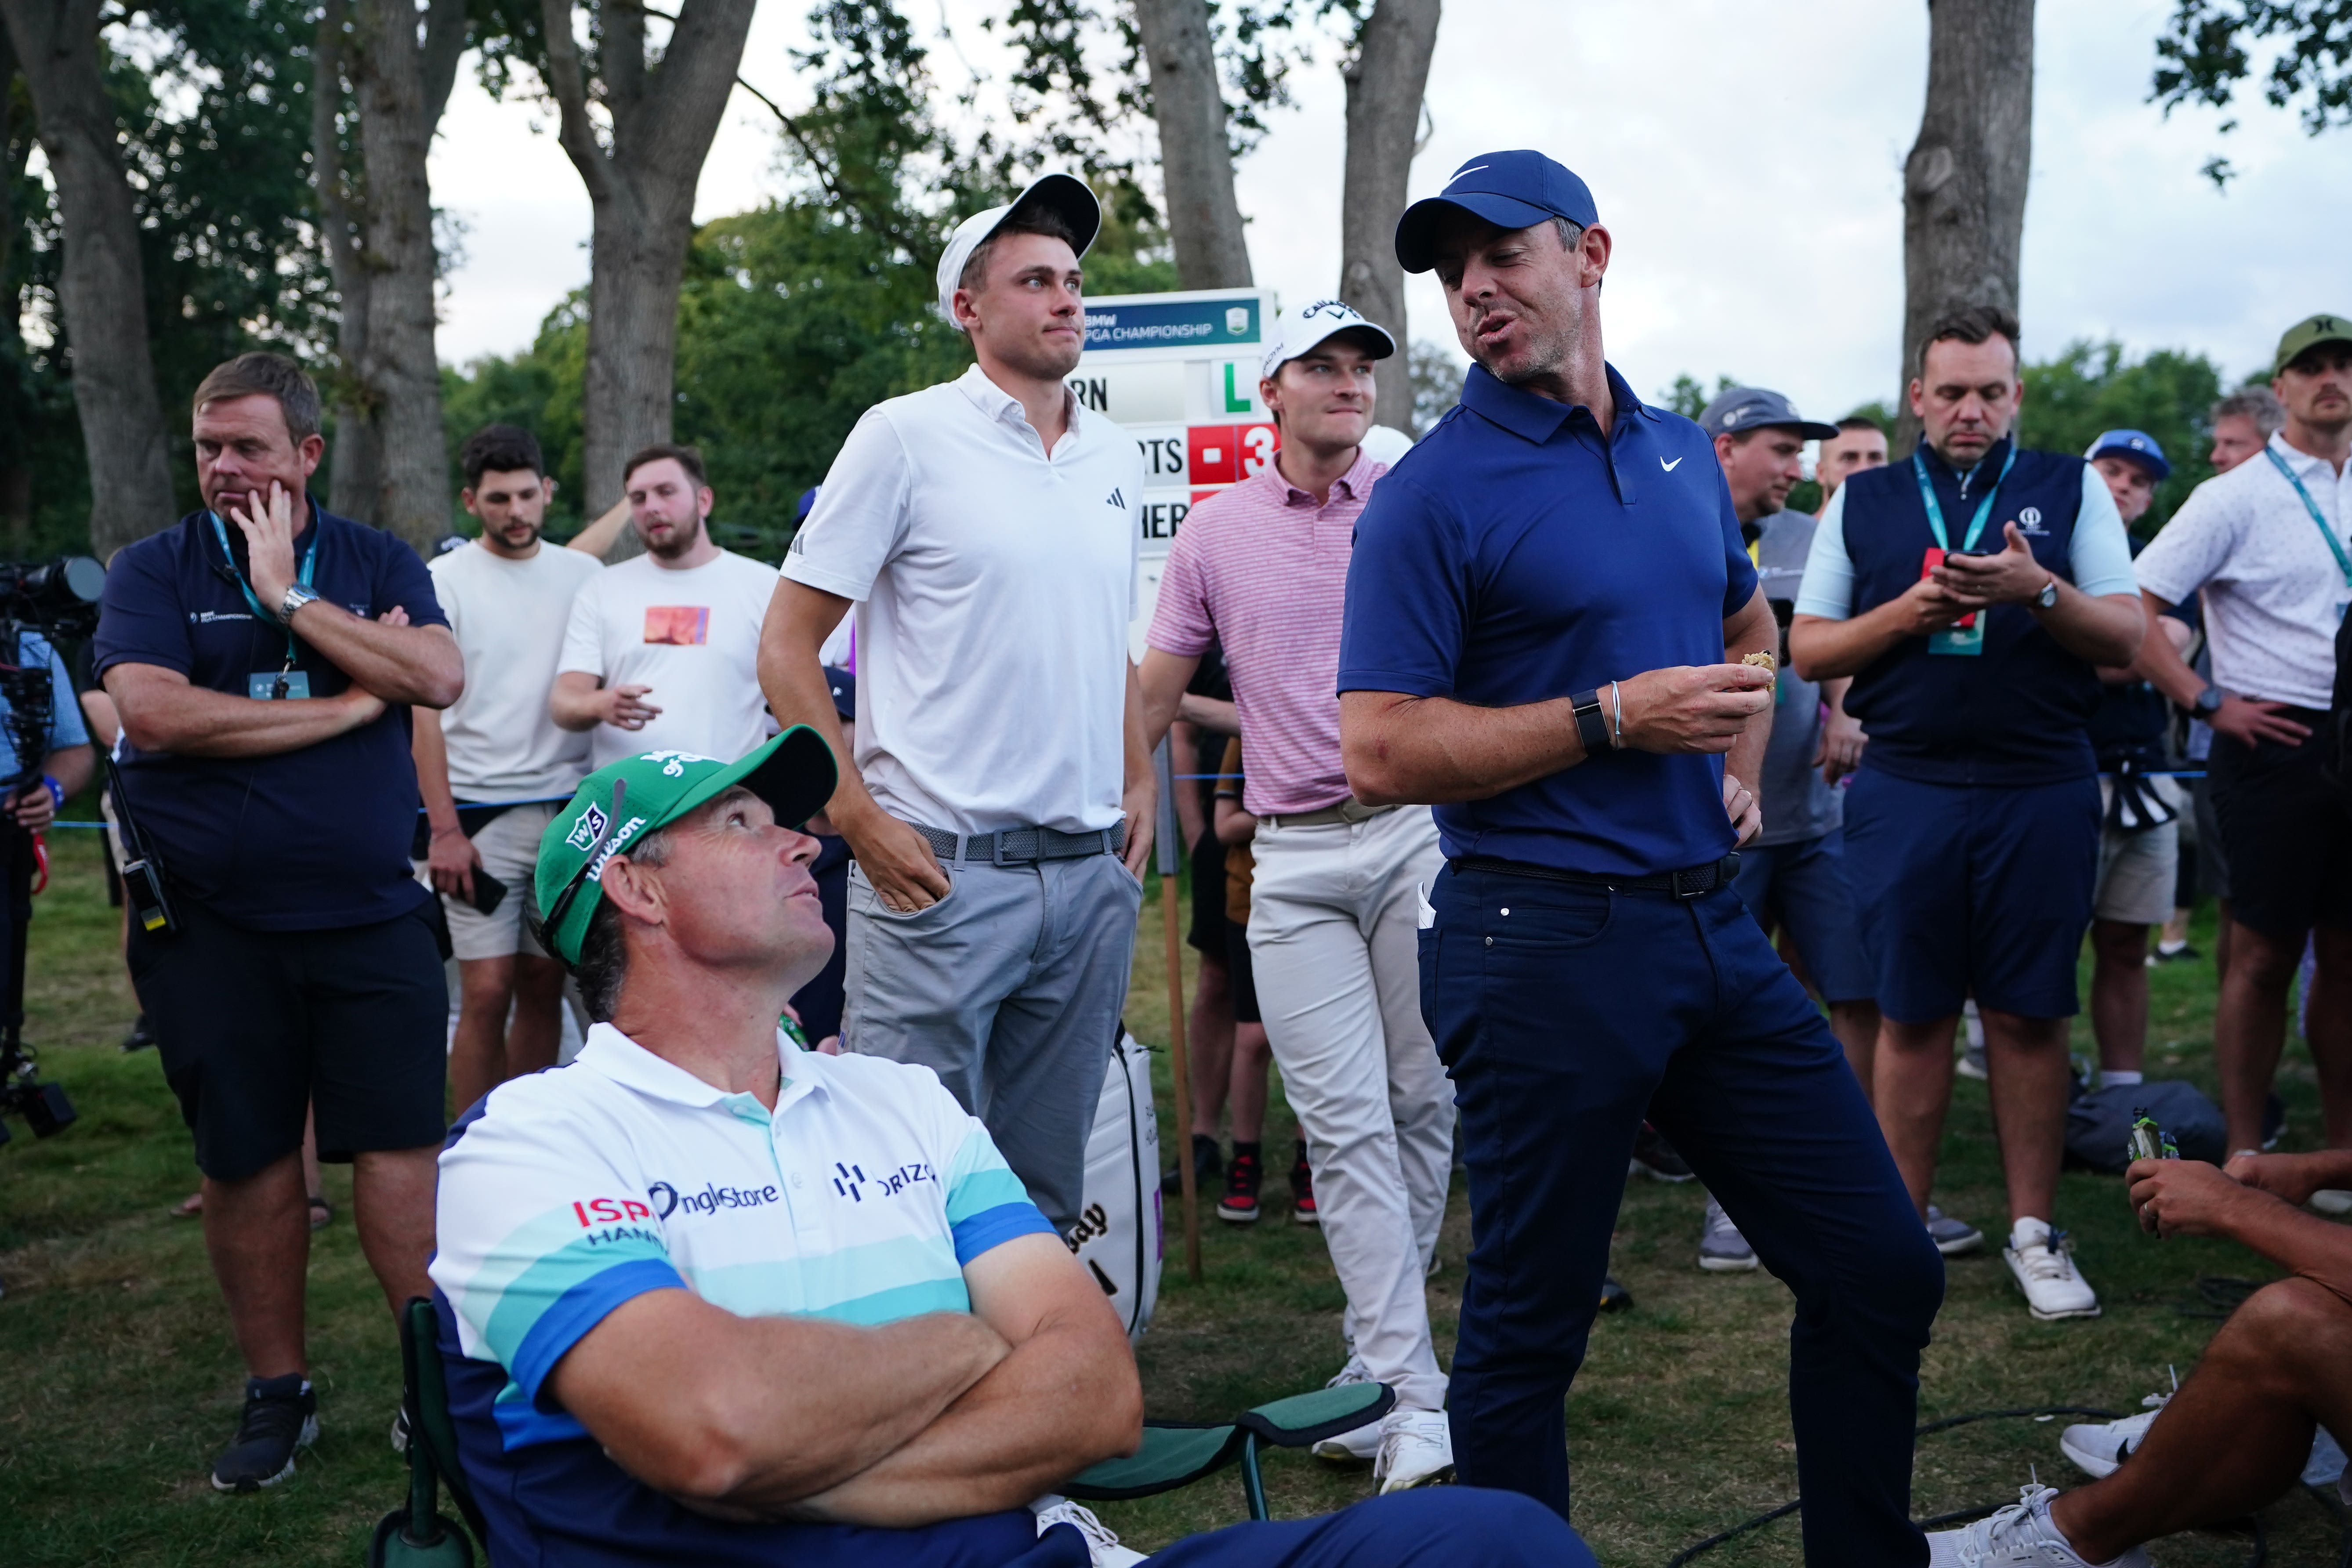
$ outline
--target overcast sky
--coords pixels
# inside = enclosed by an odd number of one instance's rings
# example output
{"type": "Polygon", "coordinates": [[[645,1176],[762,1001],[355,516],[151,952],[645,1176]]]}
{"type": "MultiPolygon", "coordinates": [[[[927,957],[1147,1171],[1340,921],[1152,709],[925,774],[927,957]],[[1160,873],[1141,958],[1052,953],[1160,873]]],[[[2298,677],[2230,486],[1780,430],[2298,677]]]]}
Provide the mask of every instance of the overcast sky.
{"type": "MultiPolygon", "coordinates": [[[[1895,390],[1902,301],[1900,170],[1921,113],[1927,41],[1926,5],[1850,0],[1763,7],[1733,0],[1453,0],[1442,26],[1427,95],[1434,132],[1412,174],[1414,196],[1437,191],[1454,168],[1483,151],[1533,145],[1584,176],[1617,243],[1604,311],[1610,357],[1645,396],[1687,371],[1708,383],[1721,374],[1782,388],[1804,409],[1829,416],[1895,390]]],[[[2207,110],[2162,117],[2145,99],[2167,0],[2077,0],[2039,7],[2033,152],[2021,284],[2027,354],[2040,359],[2082,336],[2206,352],[2231,381],[2263,365],[2284,326],[2316,310],[2352,310],[2352,205],[2340,201],[2352,133],[2306,139],[2294,117],[2253,100],[2226,139],[2207,110]],[[2218,151],[2242,172],[2224,195],[2197,172],[2218,151]]],[[[467,76],[454,97],[432,160],[435,200],[467,225],[465,261],[451,278],[438,346],[450,363],[526,347],[546,310],[586,279],[590,206],[539,109],[490,101],[467,76]]],[[[1335,289],[1343,140],[1341,84],[1328,58],[1295,80],[1297,101],[1238,172],[1257,280],[1292,303],[1335,289]]],[[[780,191],[772,118],[739,91],[701,177],[698,219],[753,206],[780,191]]],[[[787,52],[805,37],[799,0],[768,0],[755,22],[742,75],[790,108],[805,101],[787,52]]],[[[929,33],[952,21],[954,50],[936,47],[935,64],[948,84],[1002,60],[975,23],[980,0],[907,0],[908,14],[929,33]]],[[[1452,343],[1437,287],[1424,277],[1410,289],[1412,336],[1452,343]]]]}

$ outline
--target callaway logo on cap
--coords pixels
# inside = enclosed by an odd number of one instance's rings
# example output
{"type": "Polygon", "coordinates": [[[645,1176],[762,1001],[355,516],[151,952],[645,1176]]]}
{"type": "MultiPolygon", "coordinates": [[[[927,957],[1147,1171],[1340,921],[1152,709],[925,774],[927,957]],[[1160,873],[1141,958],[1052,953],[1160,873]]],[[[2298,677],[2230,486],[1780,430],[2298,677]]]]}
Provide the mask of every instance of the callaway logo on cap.
{"type": "Polygon", "coordinates": [[[1262,374],[1268,378],[1275,378],[1283,363],[1310,353],[1327,340],[1340,333],[1352,333],[1375,361],[1393,355],[1397,347],[1391,333],[1338,299],[1320,299],[1281,316],[1276,335],[1262,359],[1262,374]]]}
{"type": "Polygon", "coordinates": [[[825,805],[836,786],[836,769],[830,749],[814,729],[794,725],[734,763],[677,750],[655,751],[623,758],[588,775],[542,835],[533,879],[537,900],[545,915],[544,944],[566,965],[575,963],[599,898],[604,864],[646,835],[677,820],[739,784],[769,804],[780,823],[796,827],[825,805]]]}

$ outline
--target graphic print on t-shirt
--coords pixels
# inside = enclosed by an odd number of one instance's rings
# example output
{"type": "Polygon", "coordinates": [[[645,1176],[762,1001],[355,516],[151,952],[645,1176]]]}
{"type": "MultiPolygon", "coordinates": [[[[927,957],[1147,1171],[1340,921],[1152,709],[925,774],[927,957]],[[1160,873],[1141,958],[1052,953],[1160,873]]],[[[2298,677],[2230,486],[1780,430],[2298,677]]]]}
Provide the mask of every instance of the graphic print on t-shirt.
{"type": "Polygon", "coordinates": [[[644,643],[671,646],[704,646],[708,640],[709,612],[709,606],[677,605],[649,605],[645,613],[644,643]]]}

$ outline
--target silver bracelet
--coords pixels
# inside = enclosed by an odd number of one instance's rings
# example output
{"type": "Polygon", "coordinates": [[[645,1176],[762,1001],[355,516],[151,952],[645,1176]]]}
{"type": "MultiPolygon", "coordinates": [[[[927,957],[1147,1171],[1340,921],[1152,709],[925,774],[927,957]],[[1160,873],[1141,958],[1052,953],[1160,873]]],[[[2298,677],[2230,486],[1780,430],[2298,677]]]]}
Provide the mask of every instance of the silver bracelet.
{"type": "Polygon", "coordinates": [[[1612,680],[1612,706],[1613,721],[1612,737],[1612,749],[1622,749],[1622,700],[1619,682],[1612,680]]]}

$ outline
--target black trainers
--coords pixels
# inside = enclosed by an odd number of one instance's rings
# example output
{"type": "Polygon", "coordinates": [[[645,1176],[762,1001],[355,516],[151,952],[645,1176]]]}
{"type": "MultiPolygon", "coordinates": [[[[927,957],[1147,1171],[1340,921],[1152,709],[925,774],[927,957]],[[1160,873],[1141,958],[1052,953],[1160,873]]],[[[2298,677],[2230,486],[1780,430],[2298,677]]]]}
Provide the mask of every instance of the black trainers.
{"type": "Polygon", "coordinates": [[[1225,1191],[1216,1208],[1217,1217],[1231,1224],[1251,1224],[1260,1217],[1261,1208],[1259,1197],[1263,1173],[1261,1157],[1255,1146],[1246,1147],[1237,1142],[1233,1159],[1227,1167],[1225,1191]]]}
{"type": "MultiPolygon", "coordinates": [[[[1196,1193],[1204,1193],[1213,1187],[1223,1174],[1224,1163],[1217,1139],[1196,1133],[1191,1138],[1196,1193]]],[[[1181,1194],[1181,1168],[1172,1167],[1162,1175],[1162,1194],[1168,1195],[1181,1194]]]]}
{"type": "Polygon", "coordinates": [[[1677,1184],[1693,1180],[1695,1173],[1665,1138],[1644,1121],[1638,1131],[1630,1163],[1630,1173],[1647,1176],[1664,1183],[1677,1184]]]}
{"type": "Polygon", "coordinates": [[[211,1477],[213,1488],[225,1492],[249,1492],[276,1484],[294,1473],[294,1451],[317,1441],[316,1393],[299,1373],[270,1379],[248,1378],[242,1414],[235,1442],[215,1459],[211,1477]]]}
{"type": "Polygon", "coordinates": [[[1299,1225],[1319,1226],[1319,1216],[1313,1190],[1312,1174],[1305,1140],[1297,1140],[1295,1161],[1289,1175],[1289,1183],[1293,1195],[1293,1220],[1299,1225]]]}
{"type": "Polygon", "coordinates": [[[127,1054],[155,1047],[158,1043],[158,1038],[147,1016],[142,1011],[130,1031],[120,1044],[121,1052],[127,1054]]]}

